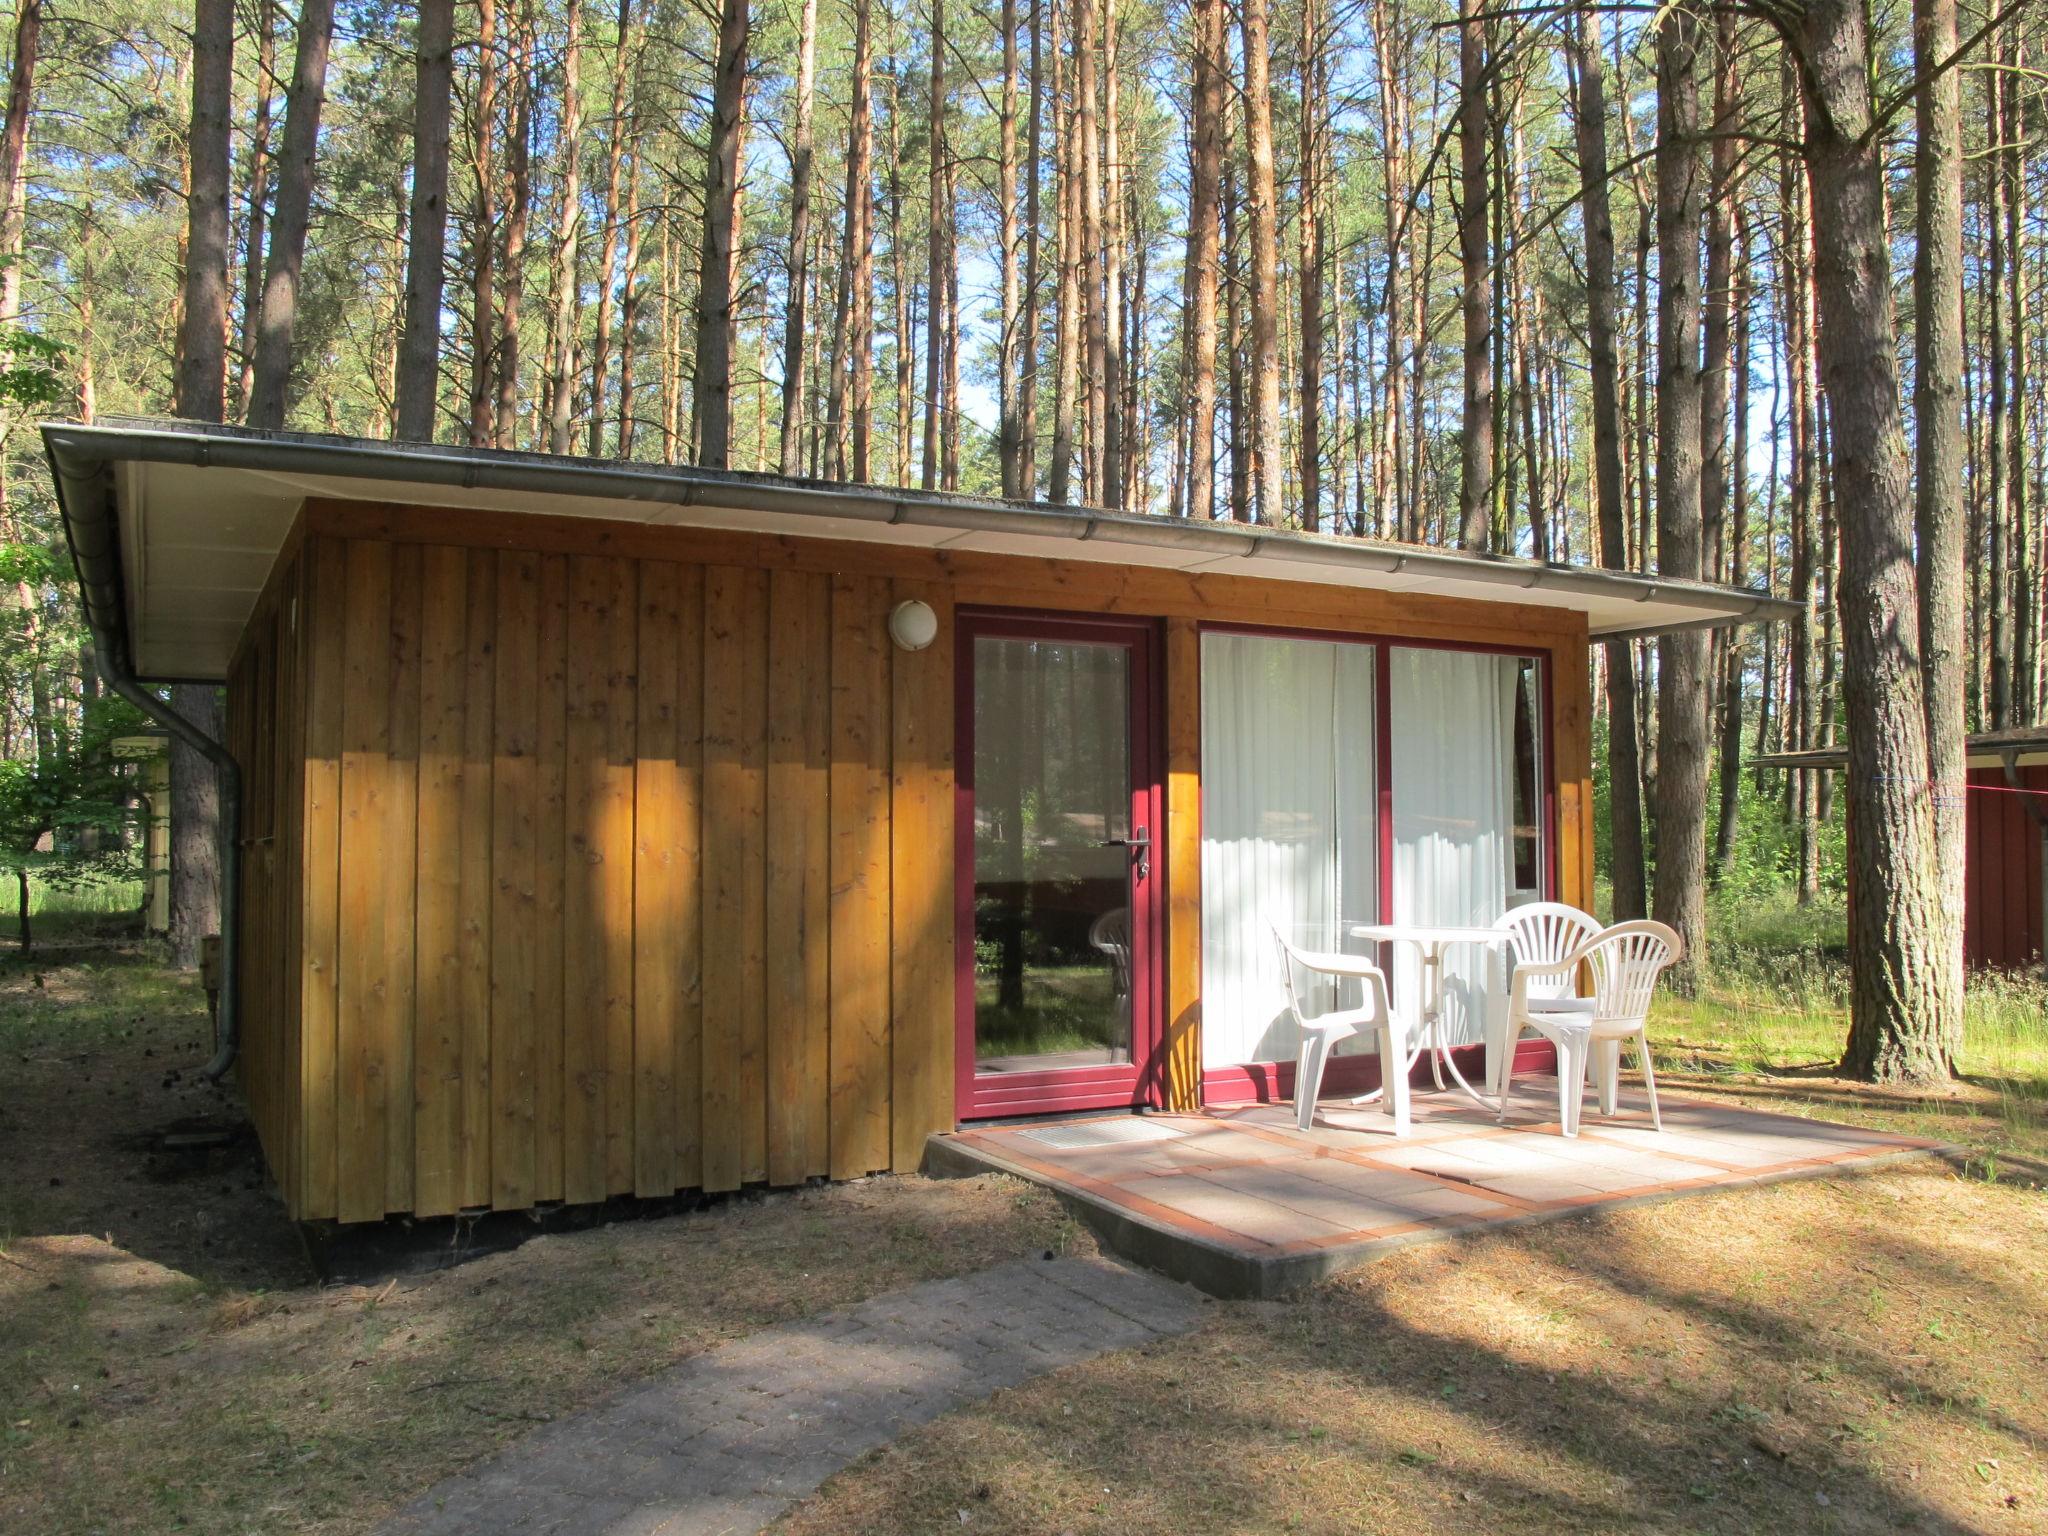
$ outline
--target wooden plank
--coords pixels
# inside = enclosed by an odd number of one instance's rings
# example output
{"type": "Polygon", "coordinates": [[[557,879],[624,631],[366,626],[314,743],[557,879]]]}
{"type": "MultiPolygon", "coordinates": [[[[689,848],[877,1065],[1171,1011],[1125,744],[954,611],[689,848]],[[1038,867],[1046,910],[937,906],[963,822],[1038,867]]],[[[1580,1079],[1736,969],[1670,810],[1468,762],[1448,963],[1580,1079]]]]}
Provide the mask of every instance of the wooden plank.
{"type": "Polygon", "coordinates": [[[663,1195],[677,1189],[677,1052],[682,995],[684,926],[695,905],[684,898],[690,873],[678,835],[682,800],[678,710],[678,672],[682,661],[680,567],[652,561],[639,568],[634,771],[634,1064],[634,1190],[641,1196],[663,1195]]]}
{"type": "Polygon", "coordinates": [[[304,1001],[306,661],[302,622],[306,606],[306,559],[295,553],[283,603],[285,651],[280,667],[287,699],[278,736],[287,766],[279,788],[284,854],[279,893],[284,915],[280,961],[284,983],[279,1022],[285,1037],[279,1090],[284,1096],[283,1159],[275,1174],[288,1208],[296,1217],[304,1153],[300,1092],[304,1060],[304,1001]]]}
{"type": "Polygon", "coordinates": [[[835,1178],[855,1177],[890,1165],[890,1005],[889,662],[885,632],[888,585],[866,576],[834,577],[831,618],[830,903],[830,1173],[835,1178]]]}
{"type": "Polygon", "coordinates": [[[703,900],[704,896],[703,815],[705,660],[704,569],[682,566],[677,573],[676,745],[672,854],[675,866],[677,995],[674,1029],[676,1139],[675,1180],[677,1188],[695,1188],[703,1185],[703,900]]]}
{"type": "Polygon", "coordinates": [[[345,546],[344,676],[342,710],[338,1055],[338,1218],[345,1222],[381,1219],[387,1213],[387,1133],[391,1028],[386,1012],[391,981],[382,916],[389,775],[392,545],[358,540],[345,546]]]}
{"type": "Polygon", "coordinates": [[[637,697],[637,571],[632,561],[610,560],[603,565],[608,620],[600,653],[606,693],[598,804],[603,876],[604,1008],[607,1055],[606,1177],[608,1194],[630,1194],[636,1185],[636,1032],[634,1010],[634,763],[637,697]]]}
{"type": "Polygon", "coordinates": [[[491,1092],[493,855],[493,797],[497,628],[497,555],[469,550],[466,594],[462,801],[460,809],[460,884],[457,910],[460,950],[462,1062],[460,1138],[461,1198],[464,1207],[488,1206],[492,1196],[492,1096],[491,1092]]]}
{"type": "Polygon", "coordinates": [[[565,1198],[573,1202],[599,1201],[607,1194],[607,1127],[610,1061],[606,1009],[606,842],[603,826],[608,693],[606,629],[621,617],[611,613],[604,561],[579,558],[571,562],[566,694],[567,880],[564,893],[565,979],[564,1046],[565,1098],[565,1198]]]}
{"type": "Polygon", "coordinates": [[[830,579],[810,573],[778,571],[770,573],[768,655],[766,910],[768,1179],[779,1186],[793,1184],[829,1166],[829,1040],[826,966],[829,940],[829,847],[828,814],[829,656],[824,618],[830,611],[830,579]]]}
{"type": "Polygon", "coordinates": [[[1192,574],[1117,563],[892,546],[863,541],[829,539],[470,509],[315,500],[305,507],[309,529],[400,541],[465,543],[485,547],[921,580],[948,583],[956,602],[1330,629],[1351,633],[1524,645],[1584,630],[1584,617],[1566,608],[1240,575],[1192,574]]]}
{"type": "Polygon", "coordinates": [[[469,673],[466,640],[468,552],[445,546],[423,547],[420,695],[420,747],[417,818],[419,848],[415,972],[415,1213],[426,1217],[450,1214],[462,1205],[463,1002],[460,917],[465,683],[469,673]]]}
{"type": "Polygon", "coordinates": [[[380,862],[382,885],[382,940],[386,981],[380,1012],[385,1033],[386,1089],[386,1211],[410,1211],[416,1207],[414,1165],[415,1043],[415,931],[418,859],[416,826],[421,707],[421,652],[422,548],[408,545],[390,547],[389,703],[388,708],[389,755],[384,766],[383,828],[373,854],[380,862]]]}
{"type": "Polygon", "coordinates": [[[745,911],[745,768],[741,738],[745,732],[745,691],[741,677],[745,663],[745,588],[734,568],[716,564],[705,571],[705,1012],[702,1102],[705,1106],[705,1189],[738,1190],[745,1161],[745,1107],[741,1102],[743,1042],[748,993],[744,967],[749,915],[745,911]]]}
{"type": "Polygon", "coordinates": [[[953,603],[943,585],[898,581],[892,601],[924,601],[938,618],[938,637],[925,651],[895,652],[891,659],[892,768],[890,806],[891,892],[891,950],[892,1166],[900,1173],[920,1169],[929,1135],[954,1128],[956,1014],[953,826],[955,709],[953,603]]]}
{"type": "Polygon", "coordinates": [[[1589,649],[1584,641],[1557,646],[1549,654],[1553,741],[1552,752],[1556,800],[1557,872],[1559,899],[1590,911],[1594,905],[1593,822],[1591,771],[1591,714],[1589,649]]]}
{"type": "Polygon", "coordinates": [[[300,1179],[294,1214],[302,1220],[332,1219],[338,1215],[338,1143],[339,888],[345,633],[345,546],[333,539],[316,539],[307,545],[306,610],[303,632],[307,638],[306,677],[307,701],[301,959],[300,1179]]]}
{"type": "Polygon", "coordinates": [[[1200,1108],[1201,1099],[1201,805],[1200,633],[1192,619],[1174,619],[1167,622],[1165,642],[1166,823],[1163,871],[1167,910],[1165,1100],[1167,1108],[1186,1112],[1200,1108]]]}
{"type": "Polygon", "coordinates": [[[565,1087],[564,1054],[565,937],[564,910],[566,819],[566,685],[569,591],[568,561],[564,556],[542,556],[539,563],[538,692],[534,759],[537,797],[535,924],[535,1193],[538,1200],[559,1200],[564,1192],[565,1087]]]}
{"type": "Polygon", "coordinates": [[[768,609],[768,573],[757,568],[740,571],[740,693],[738,801],[741,915],[739,1048],[742,1181],[757,1182],[767,1179],[767,1093],[766,852],[768,609]]]}
{"type": "Polygon", "coordinates": [[[535,976],[538,789],[535,767],[538,701],[538,556],[512,552],[499,556],[496,614],[492,844],[491,985],[492,1205],[517,1208],[532,1204],[536,1187],[535,1123],[536,1111],[535,976]]]}

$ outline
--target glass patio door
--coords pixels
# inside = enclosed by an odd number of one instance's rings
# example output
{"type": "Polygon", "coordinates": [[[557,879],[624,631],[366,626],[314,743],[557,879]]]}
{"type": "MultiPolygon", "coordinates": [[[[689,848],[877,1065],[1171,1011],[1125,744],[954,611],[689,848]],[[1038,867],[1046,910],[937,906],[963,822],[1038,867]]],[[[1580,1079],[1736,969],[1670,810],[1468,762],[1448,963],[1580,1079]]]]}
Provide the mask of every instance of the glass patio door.
{"type": "Polygon", "coordinates": [[[962,618],[959,741],[960,795],[959,1100],[962,1119],[1146,1103],[1154,1095],[1156,1020],[1154,889],[1159,886],[1160,826],[1154,742],[1152,629],[1146,625],[976,613],[962,618]]]}

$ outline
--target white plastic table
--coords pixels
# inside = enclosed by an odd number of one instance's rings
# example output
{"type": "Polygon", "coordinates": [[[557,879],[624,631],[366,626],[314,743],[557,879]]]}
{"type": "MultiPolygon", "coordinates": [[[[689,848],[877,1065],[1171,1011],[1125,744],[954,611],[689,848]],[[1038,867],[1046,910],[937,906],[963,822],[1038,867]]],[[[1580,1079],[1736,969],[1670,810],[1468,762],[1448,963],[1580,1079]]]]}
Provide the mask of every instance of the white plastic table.
{"type": "Polygon", "coordinates": [[[1511,935],[1495,927],[1393,923],[1355,925],[1348,930],[1352,938],[1372,943],[1408,944],[1416,949],[1422,968],[1422,1004],[1417,1055],[1430,1050],[1433,1078],[1439,1091],[1445,1086],[1443,1072],[1447,1066],[1457,1086],[1481,1108],[1495,1108],[1462,1075],[1444,1037],[1442,1009],[1443,999],[1443,959],[1446,951],[1455,945],[1470,944],[1496,950],[1506,945],[1511,935]]]}

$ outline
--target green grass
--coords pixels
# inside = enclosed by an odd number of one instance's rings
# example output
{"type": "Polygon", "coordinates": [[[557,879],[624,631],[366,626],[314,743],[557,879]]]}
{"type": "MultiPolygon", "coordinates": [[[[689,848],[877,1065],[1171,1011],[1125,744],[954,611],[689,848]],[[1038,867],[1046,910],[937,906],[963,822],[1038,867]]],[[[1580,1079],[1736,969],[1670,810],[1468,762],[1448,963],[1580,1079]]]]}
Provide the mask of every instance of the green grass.
{"type": "MultiPolygon", "coordinates": [[[[138,914],[143,898],[143,881],[133,879],[89,883],[73,887],[55,887],[39,881],[32,882],[29,908],[34,941],[39,942],[113,936],[139,926],[138,914]]],[[[10,876],[0,878],[0,943],[18,942],[20,927],[20,901],[16,881],[10,876]]]]}
{"type": "Polygon", "coordinates": [[[1776,1107],[1968,1144],[1988,1168],[2002,1159],[2048,1160],[2048,983],[2040,975],[1981,970],[1969,976],[1958,1082],[1923,1091],[1866,1089],[1843,1083],[1835,1074],[1848,1036],[1850,979],[1844,908],[1838,899],[1802,907],[1788,894],[1746,895],[1713,903],[1708,981],[1691,999],[1661,991],[1652,1016],[1652,1041],[1660,1074],[1757,1094],[1776,1107]]]}
{"type": "Polygon", "coordinates": [[[998,981],[992,976],[977,976],[976,1019],[977,1054],[981,1058],[1098,1049],[1129,1043],[1114,1039],[1113,983],[1106,963],[1058,966],[1026,965],[1024,979],[1024,1004],[1007,1009],[997,1003],[998,981]]]}

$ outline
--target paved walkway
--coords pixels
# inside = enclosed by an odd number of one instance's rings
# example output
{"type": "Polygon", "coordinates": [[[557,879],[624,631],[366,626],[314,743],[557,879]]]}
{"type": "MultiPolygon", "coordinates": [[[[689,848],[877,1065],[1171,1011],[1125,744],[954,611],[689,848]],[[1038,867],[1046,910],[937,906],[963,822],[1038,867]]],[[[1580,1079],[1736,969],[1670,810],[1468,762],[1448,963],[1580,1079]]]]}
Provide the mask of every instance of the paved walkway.
{"type": "Polygon", "coordinates": [[[779,1327],[692,1358],[597,1408],[557,1421],[415,1499],[381,1528],[382,1536],[736,1536],[757,1531],[851,1460],[934,1417],[1060,1367],[1192,1328],[1201,1298],[1182,1286],[1101,1260],[1015,1261],[978,1274],[911,1287],[808,1322],[779,1327]]]}
{"type": "Polygon", "coordinates": [[[1935,1149],[1928,1141],[1664,1093],[1663,1132],[1651,1130],[1645,1100],[1626,1094],[1615,1118],[1587,1117],[1574,1140],[1558,1135],[1553,1098],[1524,1089],[1505,1127],[1455,1094],[1417,1096],[1412,1137],[1396,1141],[1385,1113],[1336,1101],[1320,1105],[1313,1130],[1299,1131],[1292,1105],[1251,1105],[1194,1115],[1124,1116],[1052,1127],[1009,1126],[934,1137],[927,1157],[932,1172],[1010,1172],[1061,1193],[1112,1251],[1223,1296],[1284,1296],[1407,1244],[1486,1228],[1800,1177],[1838,1174],[1935,1149]]]}

